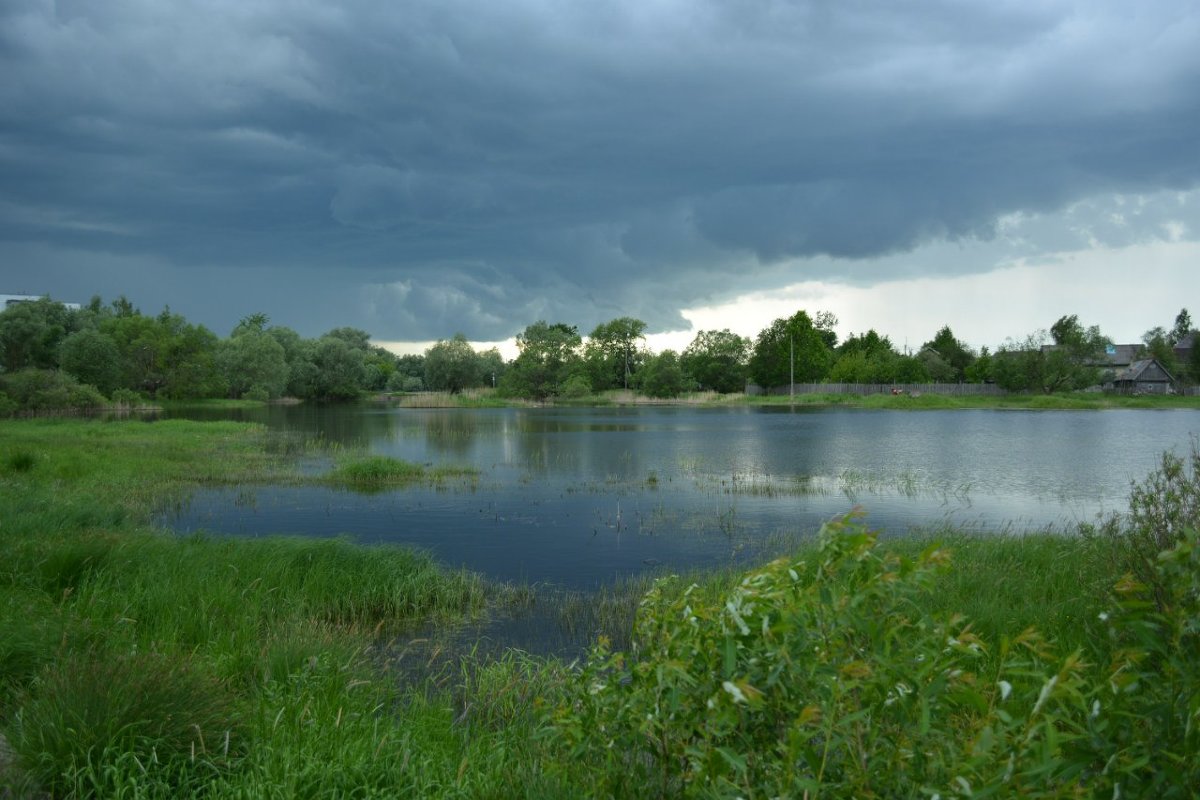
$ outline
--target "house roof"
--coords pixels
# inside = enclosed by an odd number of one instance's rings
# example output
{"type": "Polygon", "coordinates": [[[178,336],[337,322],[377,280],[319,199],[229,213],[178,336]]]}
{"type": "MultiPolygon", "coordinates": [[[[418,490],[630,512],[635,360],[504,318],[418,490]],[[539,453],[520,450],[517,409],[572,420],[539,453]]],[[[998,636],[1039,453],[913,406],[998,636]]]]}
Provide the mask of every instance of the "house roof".
{"type": "MultiPolygon", "coordinates": [[[[1089,363],[1089,366],[1104,368],[1117,368],[1130,365],[1137,360],[1144,346],[1140,344],[1107,345],[1105,351],[1097,357],[1095,361],[1089,363]]],[[[1048,344],[1041,347],[1042,353],[1047,354],[1059,349],[1060,345],[1048,344]]]]}
{"type": "Polygon", "coordinates": [[[1174,380],[1167,369],[1156,359],[1151,358],[1133,362],[1130,366],[1114,376],[1113,382],[1162,381],[1151,371],[1155,366],[1165,376],[1167,381],[1173,382],[1174,380]]]}
{"type": "Polygon", "coordinates": [[[1109,346],[1106,350],[1104,358],[1110,366],[1130,365],[1131,367],[1135,363],[1142,348],[1141,344],[1120,344],[1109,346]]]}

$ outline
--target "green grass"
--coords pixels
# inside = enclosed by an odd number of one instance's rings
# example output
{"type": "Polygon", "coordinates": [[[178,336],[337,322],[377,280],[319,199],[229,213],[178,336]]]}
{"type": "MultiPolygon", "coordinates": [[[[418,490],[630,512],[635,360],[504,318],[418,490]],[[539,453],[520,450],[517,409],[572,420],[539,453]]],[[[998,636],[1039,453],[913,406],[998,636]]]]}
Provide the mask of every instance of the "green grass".
{"type": "MultiPolygon", "coordinates": [[[[819,393],[788,395],[764,395],[750,396],[740,393],[691,392],[667,399],[651,398],[632,390],[609,390],[578,398],[555,397],[547,399],[546,404],[573,407],[599,407],[647,405],[730,406],[803,406],[822,407],[835,406],[872,409],[1034,409],[1057,410],[1148,409],[1200,409],[1200,396],[1132,396],[1085,392],[1044,395],[1033,394],[948,396],[925,393],[917,396],[881,394],[859,395],[819,393]]],[[[403,407],[486,408],[527,406],[533,404],[527,399],[502,397],[489,389],[478,389],[455,395],[447,393],[425,393],[391,396],[389,400],[403,407]]]]}
{"type": "Polygon", "coordinates": [[[79,421],[58,419],[0,422],[0,709],[0,727],[20,758],[22,778],[9,778],[21,793],[50,790],[57,796],[188,796],[220,776],[232,780],[274,745],[274,729],[264,727],[256,709],[284,693],[297,702],[296,713],[317,702],[316,692],[330,693],[377,727],[382,697],[388,707],[400,701],[382,681],[371,650],[377,640],[432,621],[461,619],[482,613],[488,590],[478,576],[439,568],[429,556],[399,547],[363,547],[342,540],[179,538],[151,529],[152,511],[200,485],[301,480],[294,468],[295,447],[279,443],[261,427],[228,423],[79,421]],[[302,678],[325,664],[338,666],[340,685],[317,684],[302,678]],[[350,704],[368,683],[376,688],[369,709],[350,704]]]}
{"type": "Polygon", "coordinates": [[[269,401],[258,400],[246,398],[195,398],[184,400],[156,400],[154,404],[164,408],[175,409],[203,408],[220,409],[258,408],[269,405],[269,401]]]}
{"type": "Polygon", "coordinates": [[[343,456],[325,479],[332,484],[349,488],[369,491],[420,483],[429,484],[438,484],[453,478],[473,478],[478,476],[478,469],[445,465],[429,467],[386,456],[343,456]]]}
{"type": "Polygon", "coordinates": [[[379,395],[377,399],[405,408],[489,408],[520,407],[531,405],[530,401],[514,398],[501,397],[492,388],[475,388],[454,394],[447,392],[434,392],[400,393],[379,395]]]}
{"type": "Polygon", "coordinates": [[[1200,409],[1200,397],[1188,396],[1131,396],[1096,393],[1074,393],[1047,395],[967,395],[957,396],[925,394],[915,397],[885,394],[862,395],[824,394],[810,394],[760,396],[728,395],[714,402],[720,404],[766,406],[839,406],[874,409],[1033,409],[1060,410],[1096,410],[1122,408],[1137,409],[1200,409]]]}

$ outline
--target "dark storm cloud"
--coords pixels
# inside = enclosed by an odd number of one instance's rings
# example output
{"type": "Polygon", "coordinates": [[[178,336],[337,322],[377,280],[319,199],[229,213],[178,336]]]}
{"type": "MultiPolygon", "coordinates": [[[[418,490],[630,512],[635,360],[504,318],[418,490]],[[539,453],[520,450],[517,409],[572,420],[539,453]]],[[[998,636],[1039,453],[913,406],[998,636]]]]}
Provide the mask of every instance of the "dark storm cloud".
{"type": "MultiPolygon", "coordinates": [[[[679,308],[782,280],[837,277],[865,282],[886,277],[875,258],[933,241],[992,237],[1005,216],[1062,210],[1101,214],[1089,198],[1190,189],[1200,180],[1200,13],[1192,3],[892,2],[405,2],[60,2],[11,0],[0,11],[0,267],[4,290],[48,291],[63,297],[125,293],[149,307],[165,303],[222,331],[247,312],[262,310],[309,333],[338,324],[359,324],[380,338],[505,337],[541,316],[589,325],[621,314],[639,315],[657,329],[680,325],[679,308]]],[[[1122,240],[1179,234],[1167,213],[1098,217],[1094,228],[1122,240]]]]}

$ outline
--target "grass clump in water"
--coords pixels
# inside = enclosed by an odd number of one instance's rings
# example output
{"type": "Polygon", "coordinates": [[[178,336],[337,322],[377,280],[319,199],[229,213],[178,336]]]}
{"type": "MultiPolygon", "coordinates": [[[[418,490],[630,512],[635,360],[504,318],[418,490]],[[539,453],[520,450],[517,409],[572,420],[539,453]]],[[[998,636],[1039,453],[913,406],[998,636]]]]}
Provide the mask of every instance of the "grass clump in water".
{"type": "Polygon", "coordinates": [[[368,490],[409,485],[417,483],[438,483],[451,478],[476,476],[478,471],[471,468],[447,466],[430,467],[387,456],[375,455],[344,460],[338,463],[326,479],[331,483],[353,489],[368,490]]]}

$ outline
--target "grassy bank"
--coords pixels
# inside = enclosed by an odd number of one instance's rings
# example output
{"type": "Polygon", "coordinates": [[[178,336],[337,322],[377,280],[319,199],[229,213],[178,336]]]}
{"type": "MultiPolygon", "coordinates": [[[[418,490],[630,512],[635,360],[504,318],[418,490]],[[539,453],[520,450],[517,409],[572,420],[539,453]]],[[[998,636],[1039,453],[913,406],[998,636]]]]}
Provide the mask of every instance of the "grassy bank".
{"type": "Polygon", "coordinates": [[[838,406],[887,409],[1031,409],[1062,410],[1139,409],[1200,409],[1200,396],[1135,396],[1094,393],[1068,393],[1049,395],[1005,395],[995,396],[973,395],[954,396],[925,394],[915,397],[904,395],[877,394],[864,396],[835,394],[798,394],[793,398],[786,396],[758,396],[730,395],[727,403],[763,406],[838,406]]]}
{"type": "MultiPolygon", "coordinates": [[[[0,708],[0,726],[23,761],[23,791],[40,785],[60,796],[165,796],[194,789],[215,772],[248,768],[247,754],[277,753],[279,730],[292,712],[298,731],[307,731],[323,701],[338,702],[330,712],[343,718],[334,728],[378,724],[379,703],[396,699],[381,683],[372,647],[382,637],[431,620],[455,620],[482,612],[487,588],[476,576],[441,569],[428,557],[402,548],[358,546],[338,540],[176,538],[150,529],[151,513],[201,485],[299,481],[294,459],[306,446],[250,425],[223,423],[32,420],[0,423],[0,708]],[[146,772],[147,758],[158,759],[158,769],[146,772]]],[[[347,458],[341,466],[352,473],[360,462],[347,458]]]]}
{"type": "MultiPolygon", "coordinates": [[[[62,797],[349,797],[863,796],[869,793],[963,797],[974,791],[1054,797],[1124,787],[1122,796],[1186,796],[1200,740],[1181,726],[1195,712],[1197,633],[1156,615],[1133,584],[1112,593],[1129,553],[1107,536],[970,537],[950,531],[915,539],[877,541],[856,518],[843,520],[797,553],[749,572],[696,575],[659,584],[634,579],[594,598],[567,598],[562,623],[618,634],[638,620],[631,652],[617,655],[600,646],[583,667],[509,652],[499,657],[426,658],[426,676],[414,683],[406,639],[417,625],[450,624],[482,612],[493,587],[401,547],[363,547],[339,540],[178,538],[150,529],[152,510],[200,485],[313,480],[294,469],[307,444],[238,423],[36,421],[0,422],[0,729],[18,755],[19,768],[0,777],[14,792],[62,797]]],[[[1183,620],[1194,619],[1200,569],[1178,556],[1179,572],[1162,589],[1183,620]]],[[[409,480],[413,467],[388,460],[350,458],[340,468],[373,482],[409,480]]]]}
{"type": "Polygon", "coordinates": [[[687,393],[673,398],[654,398],[629,390],[613,390],[576,398],[556,397],[539,404],[525,399],[503,397],[488,389],[476,389],[459,394],[439,393],[381,396],[377,400],[402,407],[451,408],[490,408],[544,405],[571,407],[646,406],[766,406],[843,407],[877,409],[1016,409],[1052,410],[1150,409],[1200,409],[1200,396],[1133,396],[1085,392],[1044,395],[966,395],[958,396],[923,394],[916,396],[883,394],[861,395],[813,393],[794,395],[749,396],[739,393],[721,395],[714,392],[687,393]]]}

